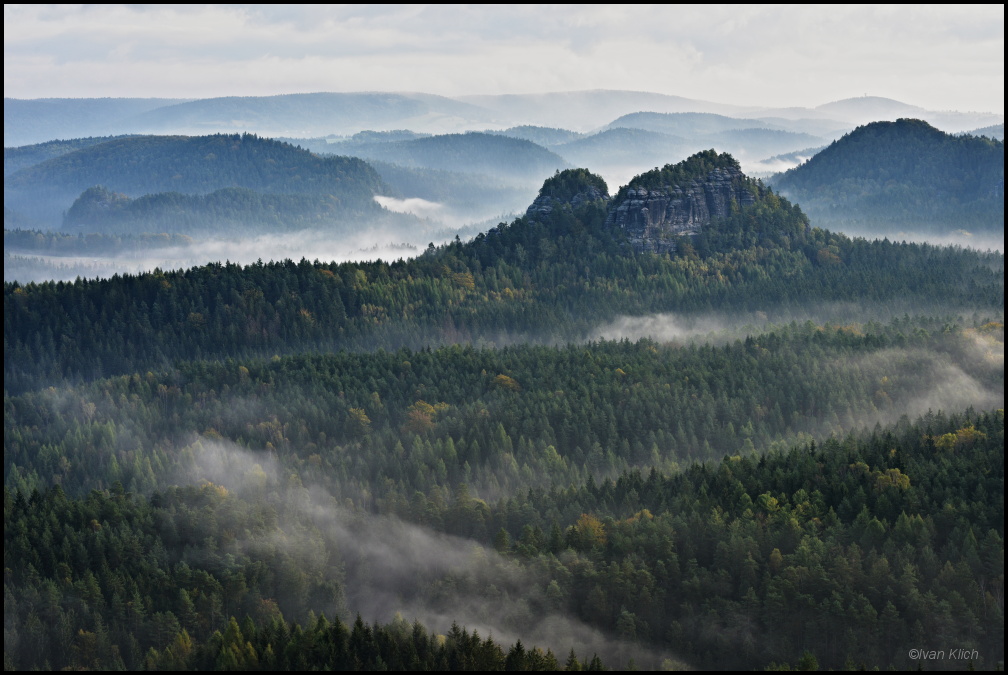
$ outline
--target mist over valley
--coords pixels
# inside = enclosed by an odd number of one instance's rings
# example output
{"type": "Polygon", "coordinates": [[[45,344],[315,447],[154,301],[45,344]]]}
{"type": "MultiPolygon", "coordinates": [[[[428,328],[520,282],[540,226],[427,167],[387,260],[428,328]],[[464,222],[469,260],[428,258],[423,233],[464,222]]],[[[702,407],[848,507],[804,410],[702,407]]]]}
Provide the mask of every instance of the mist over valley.
{"type": "Polygon", "coordinates": [[[544,6],[15,6],[5,6],[4,207],[4,669],[14,670],[1003,670],[1004,657],[1004,286],[1003,7],[544,6]]]}

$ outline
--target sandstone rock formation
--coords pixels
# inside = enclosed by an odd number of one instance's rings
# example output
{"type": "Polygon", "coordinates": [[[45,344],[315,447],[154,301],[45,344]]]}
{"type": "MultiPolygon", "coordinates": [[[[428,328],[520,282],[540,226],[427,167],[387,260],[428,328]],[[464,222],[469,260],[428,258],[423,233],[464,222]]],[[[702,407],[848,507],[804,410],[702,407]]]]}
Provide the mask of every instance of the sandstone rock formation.
{"type": "Polygon", "coordinates": [[[619,201],[610,204],[606,225],[623,230],[631,244],[638,250],[662,253],[675,250],[675,236],[695,234],[714,219],[728,217],[733,201],[739,208],[755,203],[756,199],[747,186],[747,179],[737,167],[713,168],[703,180],[693,180],[683,185],[669,185],[659,189],[629,188],[619,197],[619,201]]]}

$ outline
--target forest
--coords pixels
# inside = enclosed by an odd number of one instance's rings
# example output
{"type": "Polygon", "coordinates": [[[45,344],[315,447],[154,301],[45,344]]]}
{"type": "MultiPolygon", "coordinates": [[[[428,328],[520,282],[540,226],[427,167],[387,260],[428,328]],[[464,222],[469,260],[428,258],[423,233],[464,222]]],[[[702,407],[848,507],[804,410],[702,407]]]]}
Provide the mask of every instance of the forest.
{"type": "Polygon", "coordinates": [[[177,136],[120,136],[92,144],[87,142],[48,144],[21,153],[5,151],[4,207],[53,229],[62,227],[61,216],[85,191],[98,186],[135,198],[151,194],[175,192],[191,195],[203,195],[227,188],[241,188],[266,195],[299,195],[326,196],[341,207],[358,210],[377,209],[372,197],[387,190],[379,175],[363,160],[353,157],[321,157],[286,143],[246,133],[195,137],[177,136]],[[52,157],[7,174],[6,165],[19,159],[24,153],[39,161],[49,153],[52,157]]]}
{"type": "MultiPolygon", "coordinates": [[[[745,179],[751,202],[677,239],[669,254],[639,253],[605,218],[629,190],[688,184],[737,163],[730,155],[707,151],[636,177],[610,200],[604,179],[584,169],[559,170],[539,191],[552,209],[516,218],[471,239],[430,246],[416,258],[339,263],[316,260],[227,263],[64,282],[4,283],[5,668],[252,669],[914,669],[996,669],[1004,660],[1004,256],[998,252],[854,238],[814,226],[802,208],[757,180],[745,179]],[[970,659],[918,662],[908,649],[963,649],[970,659]],[[642,322],[662,328],[662,340],[640,332],[642,322]]],[[[59,246],[59,240],[20,233],[37,246],[59,246]]]]}
{"type": "Polygon", "coordinates": [[[834,228],[852,227],[886,229],[894,225],[935,232],[963,229],[972,232],[1002,232],[1004,216],[1004,142],[991,136],[955,135],[940,131],[922,120],[900,119],[894,122],[875,122],[859,127],[830,145],[803,164],[775,177],[772,182],[777,190],[802,204],[803,208],[823,226],[834,228]]]}
{"type": "MultiPolygon", "coordinates": [[[[505,344],[518,340],[553,343],[590,338],[598,326],[623,316],[673,312],[696,316],[718,310],[755,320],[762,315],[780,318],[834,302],[845,307],[832,321],[887,319],[907,313],[941,314],[965,309],[998,315],[1004,303],[1003,255],[927,245],[853,239],[810,226],[800,209],[764,188],[764,197],[680,245],[673,256],[640,256],[620,240],[620,233],[605,227],[606,204],[597,201],[557,210],[546,219],[521,218],[498,226],[468,242],[454,241],[406,261],[337,264],[292,260],[243,266],[218,262],[187,270],[118,275],[108,279],[36,284],[5,283],[5,388],[12,392],[65,379],[121,374],[182,359],[288,353],[309,349],[414,348],[457,342],[505,344]]],[[[709,152],[640,177],[632,185],[687,177],[714,168],[709,152]]],[[[570,181],[597,187],[601,179],[569,169],[570,181]]]]}

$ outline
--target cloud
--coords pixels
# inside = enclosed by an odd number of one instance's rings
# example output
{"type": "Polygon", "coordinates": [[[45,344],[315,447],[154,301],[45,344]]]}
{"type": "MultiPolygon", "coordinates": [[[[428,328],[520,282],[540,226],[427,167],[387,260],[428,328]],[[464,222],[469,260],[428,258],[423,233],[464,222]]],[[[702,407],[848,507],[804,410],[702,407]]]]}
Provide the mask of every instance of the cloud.
{"type": "Polygon", "coordinates": [[[612,89],[654,91],[714,101],[763,106],[815,105],[868,92],[935,109],[1004,110],[1004,6],[785,6],[469,6],[447,5],[421,6],[152,6],[120,5],[63,6],[5,5],[5,96],[173,96],[260,95],[309,91],[422,91],[447,95],[612,89]]]}
{"type": "Polygon", "coordinates": [[[591,339],[617,340],[628,339],[632,341],[647,338],[662,342],[688,341],[705,338],[697,341],[716,341],[725,342],[734,337],[744,336],[746,330],[743,326],[752,324],[744,319],[732,321],[726,317],[712,315],[694,316],[661,313],[641,316],[622,316],[611,322],[597,328],[591,339]]]}
{"type": "Polygon", "coordinates": [[[519,639],[528,647],[551,648],[562,663],[571,647],[586,661],[596,652],[611,666],[619,666],[632,656],[639,665],[656,667],[664,657],[638,644],[627,643],[587,625],[558,607],[544,611],[536,607],[552,577],[545,567],[532,560],[524,565],[472,540],[444,534],[388,516],[347,510],[322,488],[290,481],[273,455],[245,449],[227,441],[198,438],[183,452],[191,461],[176,479],[183,483],[213,482],[247,500],[272,500],[279,518],[272,538],[236,542],[238,548],[251,555],[280,543],[294,558],[319,561],[339,557],[342,568],[345,599],[349,614],[359,613],[368,621],[390,622],[398,613],[409,619],[418,619],[430,630],[446,633],[454,622],[506,646],[519,639]]]}
{"type": "Polygon", "coordinates": [[[407,213],[415,215],[419,217],[426,218],[439,215],[444,209],[444,205],[420,198],[414,198],[400,199],[384,196],[375,196],[375,201],[388,210],[400,213],[407,213]]]}

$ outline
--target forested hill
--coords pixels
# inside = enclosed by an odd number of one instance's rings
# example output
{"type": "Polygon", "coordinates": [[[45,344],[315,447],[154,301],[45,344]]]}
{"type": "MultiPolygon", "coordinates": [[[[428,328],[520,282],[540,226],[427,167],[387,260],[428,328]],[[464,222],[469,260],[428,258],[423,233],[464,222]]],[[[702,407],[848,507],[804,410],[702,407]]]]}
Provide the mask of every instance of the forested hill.
{"type": "Polygon", "coordinates": [[[123,137],[76,150],[23,169],[5,178],[4,189],[6,207],[46,222],[58,224],[60,216],[84,190],[99,185],[131,197],[164,192],[207,194],[223,188],[238,187],[269,194],[328,195],[346,205],[360,206],[388,189],[375,171],[361,159],[345,157],[321,157],[289,144],[248,134],[239,135],[123,137]]]}
{"type": "Polygon", "coordinates": [[[637,176],[621,188],[608,207],[606,226],[619,229],[636,250],[660,253],[673,252],[692,241],[708,248],[727,250],[759,245],[764,246],[808,240],[809,221],[799,208],[780,198],[760,182],[744,175],[737,161],[730,154],[707,150],[696,154],[675,165],[667,165],[637,176]]]}
{"type": "MultiPolygon", "coordinates": [[[[89,281],[4,285],[5,669],[505,669],[695,668],[910,669],[920,665],[906,647],[957,649],[956,655],[923,666],[988,668],[1003,662],[1004,422],[1004,255],[957,248],[854,239],[811,226],[802,209],[742,173],[734,157],[710,151],[645,174],[611,198],[604,180],[581,168],[552,173],[527,214],[465,242],[458,239],[407,261],[224,263],[89,281]],[[637,245],[620,223],[639,223],[644,242],[661,204],[670,228],[660,254],[637,245]],[[641,323],[667,327],[660,339],[639,339],[641,323]],[[712,326],[692,335],[676,325],[712,326]]],[[[96,190],[94,204],[142,201],[96,190]]],[[[16,234],[49,246],[40,232],[16,234]]],[[[125,246],[137,238],[104,237],[125,246]]]]}
{"type": "Polygon", "coordinates": [[[201,237],[218,235],[247,236],[258,233],[275,234],[306,230],[325,231],[333,235],[359,229],[361,220],[365,219],[370,226],[415,224],[415,219],[410,215],[384,212],[371,200],[342,200],[331,194],[265,194],[241,187],[224,188],[205,195],[196,195],[174,192],[150,194],[134,199],[101,186],[97,186],[84,191],[66,212],[63,221],[63,230],[74,233],[99,233],[103,235],[128,235],[142,233],[184,234],[188,236],[201,237]]]}
{"type": "Polygon", "coordinates": [[[53,158],[115,139],[117,137],[89,137],[64,140],[57,140],[31,145],[4,148],[4,176],[6,177],[18,171],[53,158]]]}
{"type": "Polygon", "coordinates": [[[826,227],[852,225],[887,227],[909,227],[938,230],[964,229],[970,232],[999,232],[1003,229],[1004,209],[1004,141],[968,135],[957,136],[945,133],[920,120],[901,119],[894,122],[875,122],[858,128],[836,141],[803,164],[773,178],[771,182],[782,194],[799,203],[815,224],[826,227]]]}
{"type": "Polygon", "coordinates": [[[844,123],[826,120],[817,123],[810,120],[788,121],[780,119],[770,120],[735,118],[709,113],[669,113],[639,112],[622,116],[608,125],[608,129],[624,128],[642,130],[669,136],[693,148],[714,146],[744,159],[756,159],[824,144],[827,137],[832,137],[837,128],[848,128],[844,123]],[[801,128],[807,128],[814,133],[804,133],[801,128]]]}
{"type": "Polygon", "coordinates": [[[796,660],[807,649],[827,668],[914,667],[905,647],[937,634],[964,646],[978,669],[1003,660],[1003,619],[996,596],[1003,586],[1004,411],[943,415],[818,443],[781,441],[778,450],[756,453],[783,428],[893,404],[927,385],[929,349],[967,353],[975,335],[926,322],[903,323],[878,332],[810,327],[756,337],[721,348],[617,344],[495,350],[462,349],[185,364],[179,369],[114,378],[83,387],[5,398],[5,611],[17,627],[4,651],[6,667],[163,667],[226,667],[230,661],[302,668],[323,664],[374,666],[410,663],[410,644],[400,622],[378,646],[355,624],[348,651],[346,626],[313,631],[316,614],[352,616],[347,610],[401,586],[398,606],[470,623],[474,606],[490,610],[481,623],[548,641],[558,618],[570,617],[623,641],[631,655],[657,649],[713,669],[751,668],[796,660]],[[890,360],[898,343],[909,360],[894,379],[890,360]],[[284,624],[309,617],[307,630],[284,624]]]}
{"type": "MultiPolygon", "coordinates": [[[[808,226],[800,210],[763,188],[764,193],[747,205],[740,200],[694,235],[677,236],[663,255],[637,253],[621,229],[606,226],[606,202],[594,199],[554,210],[546,217],[524,217],[495,228],[468,243],[454,242],[409,261],[333,264],[301,260],[243,266],[216,263],[184,271],[126,275],[105,280],[35,285],[5,284],[5,387],[14,392],[62,381],[141,370],[183,359],[318,350],[411,347],[457,342],[563,341],[587,339],[603,324],[623,315],[645,315],[657,312],[773,312],[841,302],[889,316],[919,309],[960,312],[964,307],[997,313],[1004,309],[1003,256],[927,246],[853,240],[808,226]]],[[[701,157],[661,170],[665,177],[688,176],[732,158],[711,154],[717,160],[701,157]]],[[[594,185],[586,172],[575,181],[594,185]]]]}
{"type": "Polygon", "coordinates": [[[570,165],[560,156],[529,140],[488,133],[470,132],[462,134],[448,134],[403,140],[379,140],[357,136],[341,143],[332,143],[327,146],[328,152],[350,155],[398,164],[402,166],[488,174],[535,184],[557,169],[565,169],[570,165]]]}

